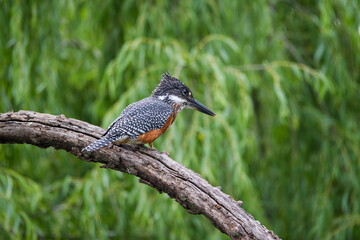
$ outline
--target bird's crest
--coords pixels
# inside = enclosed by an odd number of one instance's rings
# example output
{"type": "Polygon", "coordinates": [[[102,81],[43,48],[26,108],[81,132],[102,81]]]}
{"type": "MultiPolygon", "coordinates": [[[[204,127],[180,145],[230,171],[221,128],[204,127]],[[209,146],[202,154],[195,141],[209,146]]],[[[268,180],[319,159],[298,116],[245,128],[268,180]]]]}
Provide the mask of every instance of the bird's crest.
{"type": "Polygon", "coordinates": [[[162,75],[161,74],[162,78],[159,84],[156,88],[152,93],[153,95],[158,96],[163,95],[170,92],[174,89],[177,89],[188,88],[186,85],[176,78],[171,76],[168,71],[164,71],[162,75]]]}

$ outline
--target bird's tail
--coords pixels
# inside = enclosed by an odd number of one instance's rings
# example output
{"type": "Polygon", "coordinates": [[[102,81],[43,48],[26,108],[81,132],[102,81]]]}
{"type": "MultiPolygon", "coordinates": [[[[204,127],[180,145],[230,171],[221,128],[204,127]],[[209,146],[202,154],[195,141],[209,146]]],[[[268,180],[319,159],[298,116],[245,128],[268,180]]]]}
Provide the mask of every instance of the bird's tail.
{"type": "Polygon", "coordinates": [[[92,143],[83,149],[82,150],[83,153],[85,151],[88,152],[94,151],[105,146],[109,145],[112,141],[107,137],[103,137],[98,140],[92,143]]]}

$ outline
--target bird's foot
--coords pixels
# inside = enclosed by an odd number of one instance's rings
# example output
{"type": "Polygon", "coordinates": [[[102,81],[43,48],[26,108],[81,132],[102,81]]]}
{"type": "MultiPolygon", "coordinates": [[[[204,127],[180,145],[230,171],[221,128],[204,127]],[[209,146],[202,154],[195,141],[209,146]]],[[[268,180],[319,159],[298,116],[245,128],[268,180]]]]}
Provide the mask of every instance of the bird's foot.
{"type": "Polygon", "coordinates": [[[149,149],[153,151],[154,150],[158,151],[153,145],[153,143],[149,143],[149,147],[151,147],[149,149]]]}

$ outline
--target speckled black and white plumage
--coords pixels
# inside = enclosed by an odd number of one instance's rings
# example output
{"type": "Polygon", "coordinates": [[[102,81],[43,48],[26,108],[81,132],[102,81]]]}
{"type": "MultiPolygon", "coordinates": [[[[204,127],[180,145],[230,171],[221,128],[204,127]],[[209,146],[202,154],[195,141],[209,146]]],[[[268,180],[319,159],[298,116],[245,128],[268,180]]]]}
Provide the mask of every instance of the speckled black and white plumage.
{"type": "Polygon", "coordinates": [[[105,146],[113,142],[121,141],[128,138],[129,139],[128,143],[133,144],[140,144],[142,143],[135,140],[141,135],[155,129],[161,129],[165,124],[168,119],[173,112],[173,108],[168,104],[152,96],[131,104],[123,110],[123,111],[115,121],[111,123],[103,137],[83,149],[83,151],[93,151],[105,146]]]}
{"type": "Polygon", "coordinates": [[[85,148],[82,151],[90,152],[101,148],[113,142],[135,144],[143,144],[141,136],[148,133],[153,130],[162,130],[154,135],[155,137],[147,139],[144,143],[149,143],[152,147],[152,141],[162,134],[167,128],[175,120],[177,113],[186,107],[196,109],[210,115],[216,115],[209,110],[194,99],[190,90],[186,85],[176,78],[165,72],[160,83],[153,92],[151,96],[131,104],[125,108],[116,120],[111,124],[102,138],[96,141],[85,148]],[[171,121],[167,122],[171,116],[171,121]],[[198,107],[202,108],[199,110],[198,107]]]}
{"type": "MultiPolygon", "coordinates": [[[[129,105],[120,115],[109,127],[107,131],[104,135],[117,136],[125,134],[131,138],[129,139],[134,139],[138,136],[154,129],[161,129],[165,124],[168,119],[173,112],[173,108],[168,104],[156,98],[151,96],[142,100],[129,105]]],[[[115,138],[113,141],[117,141],[115,138]]]]}

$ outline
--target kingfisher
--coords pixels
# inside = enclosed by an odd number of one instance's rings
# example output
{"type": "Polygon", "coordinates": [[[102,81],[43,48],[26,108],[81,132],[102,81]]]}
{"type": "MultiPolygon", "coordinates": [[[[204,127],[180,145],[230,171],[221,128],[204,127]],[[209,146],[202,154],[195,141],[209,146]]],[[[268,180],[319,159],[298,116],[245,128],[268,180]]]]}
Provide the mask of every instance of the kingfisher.
{"type": "Polygon", "coordinates": [[[149,144],[151,150],[153,148],[153,142],[160,136],[172,125],[180,111],[184,108],[194,109],[211,116],[215,116],[215,114],[201,103],[194,99],[192,92],[186,85],[176,78],[171,76],[168,72],[163,72],[161,81],[152,93],[151,96],[129,105],[122,111],[117,119],[111,123],[107,130],[100,139],[85,147],[82,151],[91,152],[106,146],[112,143],[119,144],[149,144]]]}

